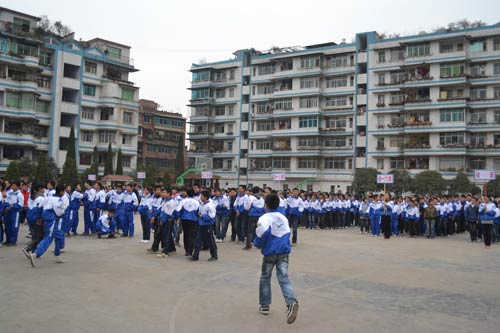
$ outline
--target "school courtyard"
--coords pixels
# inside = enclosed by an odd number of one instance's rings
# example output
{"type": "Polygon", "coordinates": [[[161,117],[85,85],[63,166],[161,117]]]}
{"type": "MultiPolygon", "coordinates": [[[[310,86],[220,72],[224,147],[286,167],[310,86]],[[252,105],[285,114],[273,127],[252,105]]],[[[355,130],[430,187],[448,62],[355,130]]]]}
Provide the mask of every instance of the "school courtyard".
{"type": "MultiPolygon", "coordinates": [[[[469,243],[465,235],[436,240],[401,238],[387,240],[361,235],[355,229],[324,231],[299,230],[299,245],[292,250],[289,274],[300,304],[298,319],[292,326],[286,324],[284,301],[274,274],[271,314],[266,317],[257,312],[261,254],[256,250],[242,251],[240,246],[230,242],[219,244],[219,262],[208,262],[208,253],[202,251],[199,262],[191,262],[184,257],[182,249],[178,249],[178,254],[162,259],[146,253],[146,245],[139,243],[140,238],[99,239],[87,237],[74,237],[67,239],[65,258],[67,263],[55,264],[53,254],[48,252],[34,270],[21,252],[21,247],[26,241],[27,226],[22,226],[19,246],[0,249],[0,332],[9,332],[263,332],[499,332],[500,325],[500,246],[494,245],[488,251],[480,244],[469,243]]],[[[136,230],[140,230],[140,224],[136,222],[136,230]]]]}

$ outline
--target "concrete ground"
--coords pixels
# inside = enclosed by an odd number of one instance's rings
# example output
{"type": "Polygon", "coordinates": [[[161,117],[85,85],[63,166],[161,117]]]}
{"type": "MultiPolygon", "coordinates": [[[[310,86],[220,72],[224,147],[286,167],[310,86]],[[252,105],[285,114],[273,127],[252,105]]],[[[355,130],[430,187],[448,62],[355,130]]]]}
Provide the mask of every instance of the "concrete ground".
{"type": "MultiPolygon", "coordinates": [[[[257,312],[261,256],[258,251],[244,252],[240,246],[230,242],[219,244],[219,262],[208,262],[209,253],[202,252],[199,262],[191,262],[184,257],[181,248],[176,255],[163,259],[146,254],[146,245],[139,243],[140,238],[99,239],[87,237],[74,237],[67,239],[65,264],[54,264],[52,253],[46,253],[34,270],[21,252],[21,247],[26,241],[27,227],[22,225],[18,247],[0,248],[0,332],[202,332],[435,332],[500,332],[500,245],[487,250],[479,244],[468,243],[465,235],[433,240],[400,237],[388,240],[361,235],[354,229],[330,231],[299,230],[299,245],[292,250],[289,274],[300,304],[298,319],[293,325],[286,325],[284,301],[274,274],[272,287],[274,297],[270,315],[266,317],[257,312]]],[[[136,219],[136,230],[140,230],[140,224],[136,219]]]]}

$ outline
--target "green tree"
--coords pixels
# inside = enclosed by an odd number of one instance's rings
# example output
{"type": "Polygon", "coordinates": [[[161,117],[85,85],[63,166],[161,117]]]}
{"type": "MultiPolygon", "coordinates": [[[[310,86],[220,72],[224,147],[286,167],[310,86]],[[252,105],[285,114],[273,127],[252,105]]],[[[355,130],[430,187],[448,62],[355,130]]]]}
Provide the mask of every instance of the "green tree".
{"type": "Polygon", "coordinates": [[[167,171],[165,171],[162,178],[162,182],[164,186],[170,186],[172,182],[171,176],[169,172],[167,171]]]}
{"type": "Polygon", "coordinates": [[[113,160],[112,162],[113,156],[111,141],[108,146],[108,150],[104,166],[104,175],[114,174],[113,173],[113,160]]]}
{"type": "Polygon", "coordinates": [[[373,168],[360,168],[355,171],[353,180],[352,185],[353,190],[355,194],[363,194],[367,192],[376,191],[378,187],[376,183],[377,175],[377,170],[373,168]]]}
{"type": "Polygon", "coordinates": [[[34,177],[35,181],[40,183],[45,184],[50,180],[53,180],[52,173],[49,168],[49,162],[46,154],[41,153],[38,157],[37,164],[34,174],[34,177]]]}
{"type": "Polygon", "coordinates": [[[123,175],[123,158],[121,148],[119,148],[117,155],[117,163],[116,170],[115,174],[118,175],[123,175]]]}
{"type": "Polygon", "coordinates": [[[181,135],[179,135],[178,147],[177,148],[176,163],[175,165],[176,169],[176,176],[178,176],[184,172],[185,170],[185,152],[184,137],[181,133],[181,135]]]}
{"type": "Polygon", "coordinates": [[[70,132],[70,135],[68,141],[68,145],[66,158],[70,158],[76,161],[76,144],[74,128],[72,125],[70,132]]]}
{"type": "Polygon", "coordinates": [[[420,173],[415,176],[415,189],[414,187],[415,192],[422,195],[426,194],[431,195],[436,195],[441,194],[446,191],[446,187],[447,183],[439,172],[435,171],[425,171],[420,173]]]}
{"type": "Polygon", "coordinates": [[[27,158],[22,158],[18,163],[18,165],[20,177],[32,178],[36,167],[36,165],[31,159],[27,158]]]}
{"type": "Polygon", "coordinates": [[[66,158],[66,160],[64,164],[61,176],[59,180],[59,182],[63,184],[70,185],[78,181],[79,176],[77,171],[76,162],[74,159],[70,158],[66,158]]]}
{"type": "Polygon", "coordinates": [[[51,158],[48,160],[48,164],[49,174],[50,175],[49,180],[55,180],[60,177],[60,172],[59,168],[57,164],[53,158],[51,158]]]}
{"type": "Polygon", "coordinates": [[[144,179],[143,180],[143,186],[154,186],[156,182],[155,177],[155,168],[151,165],[147,166],[146,167],[144,170],[146,174],[146,178],[144,179]]]}
{"type": "Polygon", "coordinates": [[[98,169],[99,163],[98,165],[99,154],[97,148],[97,146],[95,146],[93,150],[92,156],[92,160],[91,165],[89,169],[89,174],[95,174],[97,177],[98,173],[98,169]]]}
{"type": "Polygon", "coordinates": [[[477,192],[478,189],[480,194],[480,190],[478,187],[471,183],[468,177],[465,173],[461,172],[459,172],[454,179],[451,180],[449,184],[450,184],[450,192],[453,194],[462,194],[476,192],[477,192]]]}
{"type": "Polygon", "coordinates": [[[405,192],[413,191],[414,187],[414,180],[410,174],[407,170],[392,170],[388,173],[394,175],[394,184],[388,185],[387,189],[392,192],[396,195],[401,195],[405,192]]]}
{"type": "Polygon", "coordinates": [[[14,160],[9,163],[6,171],[5,178],[8,180],[14,180],[16,181],[20,179],[20,175],[19,164],[16,160],[14,160]]]}
{"type": "Polygon", "coordinates": [[[499,197],[500,195],[500,180],[496,179],[498,180],[493,180],[488,182],[486,186],[487,186],[487,195],[490,196],[495,197],[499,197]]]}

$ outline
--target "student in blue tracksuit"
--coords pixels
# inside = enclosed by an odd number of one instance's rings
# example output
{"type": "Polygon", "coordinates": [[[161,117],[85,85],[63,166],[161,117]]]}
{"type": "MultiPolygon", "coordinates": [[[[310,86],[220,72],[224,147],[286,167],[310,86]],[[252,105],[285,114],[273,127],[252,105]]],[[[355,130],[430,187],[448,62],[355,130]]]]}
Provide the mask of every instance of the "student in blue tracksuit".
{"type": "Polygon", "coordinates": [[[271,301],[271,285],[270,281],[274,265],[277,269],[277,275],[279,284],[287,306],[287,323],[291,324],[296,320],[298,309],[298,302],[288,276],[289,253],[291,252],[290,241],[290,228],[286,218],[276,211],[279,204],[279,198],[274,194],[268,194],[265,199],[265,208],[268,212],[259,218],[256,231],[256,237],[253,244],[262,251],[263,257],[259,290],[259,312],[266,315],[269,313],[271,301]]]}
{"type": "Polygon", "coordinates": [[[260,187],[252,187],[252,193],[249,197],[245,205],[245,209],[248,213],[248,226],[247,231],[246,246],[242,249],[246,250],[250,250],[252,248],[252,244],[254,233],[258,219],[265,213],[264,204],[264,199],[260,195],[260,187]]]}
{"type": "Polygon", "coordinates": [[[489,197],[484,196],[481,204],[479,208],[479,217],[481,225],[483,228],[483,237],[484,243],[486,248],[490,248],[491,244],[492,233],[492,229],[494,221],[496,214],[496,207],[494,203],[490,202],[489,197]]]}
{"type": "Polygon", "coordinates": [[[6,208],[5,219],[5,223],[6,244],[4,245],[11,246],[16,245],[18,239],[18,235],[20,218],[20,213],[24,205],[24,197],[19,189],[20,183],[19,181],[11,182],[11,189],[6,192],[6,203],[8,204],[6,208]]]}
{"type": "Polygon", "coordinates": [[[114,218],[116,223],[117,230],[122,230],[124,221],[124,207],[123,200],[124,196],[123,185],[121,184],[117,184],[115,190],[110,194],[108,202],[108,207],[115,210],[115,214],[114,218]]]}
{"type": "Polygon", "coordinates": [[[176,251],[173,235],[174,235],[173,230],[175,222],[178,216],[178,201],[172,197],[172,190],[169,188],[161,189],[162,200],[160,210],[158,227],[155,232],[155,238],[152,247],[147,251],[150,253],[156,253],[159,249],[159,245],[161,241],[162,251],[157,255],[158,258],[163,258],[169,256],[169,254],[176,251]]]}
{"type": "Polygon", "coordinates": [[[123,226],[123,233],[120,237],[134,237],[134,213],[137,209],[139,203],[136,195],[133,191],[133,185],[129,183],[125,188],[126,190],[124,194],[123,201],[123,209],[124,215],[123,226]]]}
{"type": "Polygon", "coordinates": [[[103,212],[106,207],[106,194],[104,190],[104,188],[100,182],[96,182],[94,185],[94,189],[96,194],[95,197],[95,209],[93,225],[96,226],[99,219],[103,213],[103,212]]]}
{"type": "Polygon", "coordinates": [[[77,231],[79,222],[79,211],[83,197],[83,195],[81,192],[81,188],[80,184],[76,184],[73,186],[73,190],[70,197],[70,211],[69,216],[70,230],[73,235],[74,236],[78,235],[77,231]]]}
{"type": "Polygon", "coordinates": [[[41,184],[34,184],[31,189],[30,197],[28,203],[28,208],[26,216],[30,226],[31,234],[31,240],[23,250],[23,253],[27,254],[35,250],[39,243],[44,237],[44,233],[42,217],[43,208],[46,198],[44,193],[45,191],[45,186],[41,184]]]}
{"type": "Polygon", "coordinates": [[[108,213],[106,214],[102,214],[96,224],[96,233],[98,238],[100,239],[103,235],[108,235],[108,238],[116,238],[114,235],[116,228],[116,220],[115,222],[114,217],[115,211],[112,209],[108,209],[108,213]]]}
{"type": "Polygon", "coordinates": [[[85,193],[83,194],[84,212],[84,231],[83,235],[87,236],[95,232],[94,220],[95,208],[95,199],[96,195],[95,191],[92,186],[93,185],[91,181],[85,181],[85,193]]]}
{"type": "Polygon", "coordinates": [[[144,189],[143,193],[137,210],[140,216],[141,220],[141,224],[143,233],[142,242],[144,243],[148,243],[150,239],[151,230],[150,221],[150,213],[152,213],[152,206],[151,204],[153,196],[151,192],[152,192],[152,188],[149,186],[144,189]]]}
{"type": "Polygon", "coordinates": [[[8,205],[6,199],[6,195],[4,191],[3,183],[0,182],[0,247],[4,246],[3,245],[4,237],[4,211],[8,205]]]}
{"type": "Polygon", "coordinates": [[[372,237],[377,237],[380,235],[380,231],[381,217],[383,205],[381,201],[380,200],[378,195],[376,195],[370,205],[370,213],[369,213],[371,225],[371,229],[372,237]]]}
{"type": "Polygon", "coordinates": [[[418,231],[419,215],[420,214],[418,205],[416,207],[414,200],[410,200],[410,205],[408,209],[407,210],[407,218],[410,230],[410,235],[412,238],[417,236],[418,235],[418,231]]]}
{"type": "Polygon", "coordinates": [[[245,240],[246,236],[247,225],[248,219],[248,215],[244,207],[248,199],[248,195],[244,192],[246,192],[245,186],[240,185],[238,192],[236,196],[234,204],[234,208],[236,212],[236,221],[235,221],[238,240],[238,244],[242,244],[245,240]]]}
{"type": "Polygon", "coordinates": [[[209,191],[205,190],[201,192],[200,201],[201,203],[199,207],[198,220],[198,227],[195,241],[193,254],[191,260],[194,261],[199,261],[199,253],[204,243],[208,243],[209,248],[211,257],[207,261],[214,261],[218,260],[217,247],[212,230],[212,226],[215,224],[216,210],[213,203],[209,201],[210,195],[209,191]]]}
{"type": "Polygon", "coordinates": [[[43,207],[42,217],[44,228],[44,238],[38,245],[35,251],[29,255],[29,257],[32,267],[35,267],[35,263],[36,259],[41,257],[47,250],[53,241],[55,240],[55,251],[54,251],[56,262],[63,263],[66,261],[60,257],[60,251],[62,246],[63,236],[62,224],[63,222],[62,218],[65,212],[66,208],[63,198],[65,191],[65,186],[61,184],[58,184],[55,190],[56,195],[47,198],[43,207]]]}
{"type": "Polygon", "coordinates": [[[216,219],[215,226],[216,242],[223,242],[226,235],[229,220],[230,210],[230,202],[228,197],[221,193],[221,189],[215,189],[214,193],[214,197],[212,198],[212,202],[216,209],[216,219]]]}
{"type": "Polygon", "coordinates": [[[182,226],[183,236],[183,241],[185,252],[185,256],[192,256],[193,254],[194,240],[196,236],[197,232],[198,218],[198,210],[200,205],[199,201],[194,198],[194,189],[187,189],[187,196],[182,202],[178,208],[181,222],[182,226]]]}
{"type": "Polygon", "coordinates": [[[292,246],[297,243],[297,238],[298,226],[300,218],[304,210],[304,204],[300,196],[299,197],[299,192],[298,188],[294,188],[292,192],[292,196],[288,197],[287,202],[288,210],[287,215],[290,226],[293,230],[292,237],[292,246]]]}
{"type": "Polygon", "coordinates": [[[384,239],[390,239],[391,233],[392,207],[393,209],[392,202],[391,200],[390,202],[390,197],[386,194],[384,198],[382,203],[381,220],[382,228],[384,236],[384,239]]]}

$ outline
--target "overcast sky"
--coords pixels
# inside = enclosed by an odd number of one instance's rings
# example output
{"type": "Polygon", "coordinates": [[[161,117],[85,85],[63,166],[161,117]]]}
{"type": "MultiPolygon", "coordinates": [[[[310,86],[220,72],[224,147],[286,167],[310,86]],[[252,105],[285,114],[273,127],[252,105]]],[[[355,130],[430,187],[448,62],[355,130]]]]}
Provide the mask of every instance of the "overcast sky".
{"type": "Polygon", "coordinates": [[[208,62],[229,59],[235,50],[252,47],[263,51],[273,46],[301,46],[332,41],[339,42],[344,38],[349,43],[357,32],[372,31],[391,33],[412,34],[446,24],[457,19],[481,20],[489,24],[500,22],[500,0],[415,0],[411,1],[367,0],[322,1],[312,0],[257,0],[245,1],[229,0],[163,1],[141,0],[88,0],[80,1],[58,0],[1,0],[0,6],[35,15],[46,15],[52,20],[60,20],[76,32],[76,38],[85,40],[98,37],[132,46],[131,55],[139,71],[129,78],[141,87],[140,97],[157,101],[166,109],[187,114],[187,105],[190,95],[187,89],[191,77],[188,71],[192,63],[206,57],[208,62]]]}

